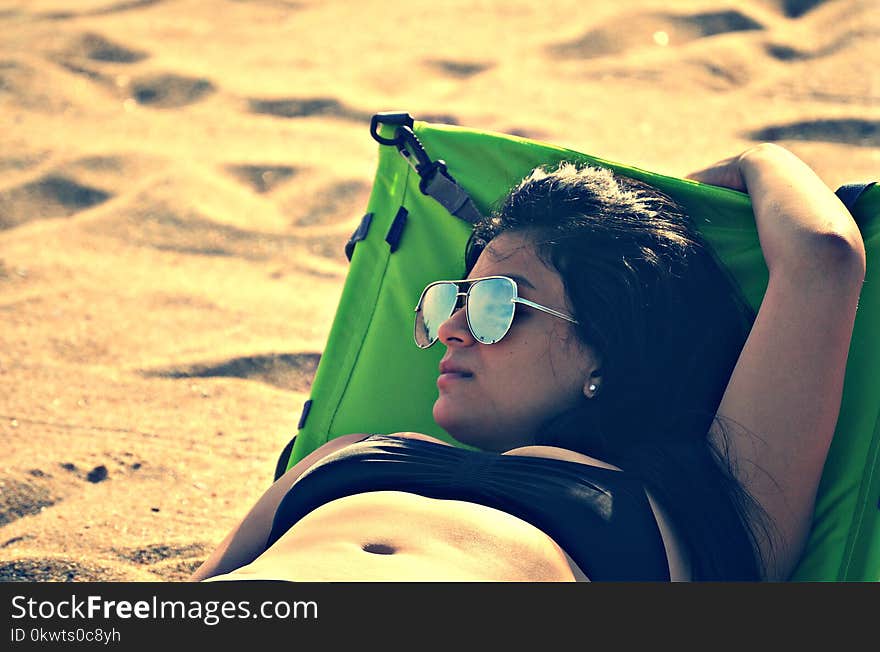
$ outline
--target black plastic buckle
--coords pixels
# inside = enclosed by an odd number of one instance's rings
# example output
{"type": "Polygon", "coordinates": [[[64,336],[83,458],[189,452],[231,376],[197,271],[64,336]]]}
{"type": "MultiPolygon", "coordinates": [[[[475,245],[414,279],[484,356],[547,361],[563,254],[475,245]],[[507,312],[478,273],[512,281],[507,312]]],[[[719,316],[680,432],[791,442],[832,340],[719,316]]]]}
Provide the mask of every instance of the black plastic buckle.
{"type": "Polygon", "coordinates": [[[394,253],[398,249],[402,235],[408,216],[408,211],[401,205],[386,235],[386,241],[390,247],[390,253],[394,253]]]}
{"type": "Polygon", "coordinates": [[[411,131],[415,123],[413,119],[407,112],[384,112],[373,115],[371,119],[370,132],[373,138],[382,145],[400,145],[402,138],[399,130],[393,139],[386,138],[379,135],[378,128],[380,123],[392,125],[396,125],[400,127],[408,127],[411,131]]]}
{"type": "Polygon", "coordinates": [[[364,215],[359,225],[345,245],[344,250],[346,256],[349,262],[351,261],[355,245],[366,238],[370,227],[373,216],[372,211],[364,215]]]}

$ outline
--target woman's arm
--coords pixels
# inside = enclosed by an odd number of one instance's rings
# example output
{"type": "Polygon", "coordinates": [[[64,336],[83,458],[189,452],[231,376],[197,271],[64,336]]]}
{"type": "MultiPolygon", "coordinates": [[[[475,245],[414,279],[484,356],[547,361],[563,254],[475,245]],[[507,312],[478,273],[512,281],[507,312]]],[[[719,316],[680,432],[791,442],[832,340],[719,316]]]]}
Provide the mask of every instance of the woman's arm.
{"type": "Polygon", "coordinates": [[[364,439],[367,435],[362,433],[335,437],[305,457],[283,475],[264,493],[239,524],[235,526],[201,566],[190,576],[190,581],[200,581],[213,576],[230,572],[253,561],[263,552],[270,533],[275,512],[281,501],[295,481],[311,466],[323,457],[352,443],[364,439]]]}
{"type": "Polygon", "coordinates": [[[761,247],[769,272],[768,286],[752,328],[721,401],[717,414],[729,437],[728,453],[737,477],[772,519],[777,538],[760,542],[769,580],[787,579],[801,555],[811,524],[816,492],[839,413],[847,357],[866,263],[864,244],[852,216],[819,177],[792,153],[774,145],[761,145],[690,176],[694,180],[747,191],[751,198],[761,247]]]}

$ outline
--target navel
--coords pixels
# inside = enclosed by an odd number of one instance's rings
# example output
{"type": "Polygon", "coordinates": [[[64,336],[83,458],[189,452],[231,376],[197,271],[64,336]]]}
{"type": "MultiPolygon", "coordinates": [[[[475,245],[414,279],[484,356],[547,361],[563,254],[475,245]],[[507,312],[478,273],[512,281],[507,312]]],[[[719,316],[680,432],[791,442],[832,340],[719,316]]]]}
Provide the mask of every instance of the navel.
{"type": "Polygon", "coordinates": [[[362,546],[362,548],[365,552],[382,555],[390,555],[396,552],[395,548],[386,544],[376,543],[369,543],[362,546]]]}

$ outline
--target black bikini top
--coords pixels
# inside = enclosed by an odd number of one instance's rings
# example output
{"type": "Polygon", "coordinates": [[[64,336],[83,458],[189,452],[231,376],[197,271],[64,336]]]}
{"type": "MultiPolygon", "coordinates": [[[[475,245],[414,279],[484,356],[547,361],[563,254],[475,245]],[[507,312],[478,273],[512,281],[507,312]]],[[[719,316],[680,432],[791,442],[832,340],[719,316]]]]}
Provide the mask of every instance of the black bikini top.
{"type": "Polygon", "coordinates": [[[630,473],[564,460],[474,451],[416,438],[388,435],[373,435],[322,458],[298,478],[281,501],[275,514],[267,548],[309,512],[332,500],[359,493],[386,490],[404,491],[432,498],[464,500],[498,509],[531,523],[549,535],[593,581],[641,581],[670,579],[668,562],[659,528],[642,483],[630,473]]]}

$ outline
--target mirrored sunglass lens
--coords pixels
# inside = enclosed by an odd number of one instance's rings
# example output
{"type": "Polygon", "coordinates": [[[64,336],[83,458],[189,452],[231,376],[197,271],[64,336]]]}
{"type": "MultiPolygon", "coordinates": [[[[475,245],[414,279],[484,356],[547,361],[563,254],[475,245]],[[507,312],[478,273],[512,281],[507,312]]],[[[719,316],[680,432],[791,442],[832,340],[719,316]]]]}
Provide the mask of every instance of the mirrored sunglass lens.
{"type": "Polygon", "coordinates": [[[491,344],[497,342],[505,335],[513,320],[515,304],[513,302],[515,287],[511,282],[505,279],[498,278],[479,281],[471,285],[467,306],[468,321],[475,339],[485,344],[491,344]]]}
{"type": "Polygon", "coordinates": [[[416,313],[415,332],[415,339],[417,344],[424,348],[437,340],[439,326],[450,317],[456,305],[458,288],[454,283],[439,283],[431,286],[426,290],[422,299],[421,309],[416,313]]]}

